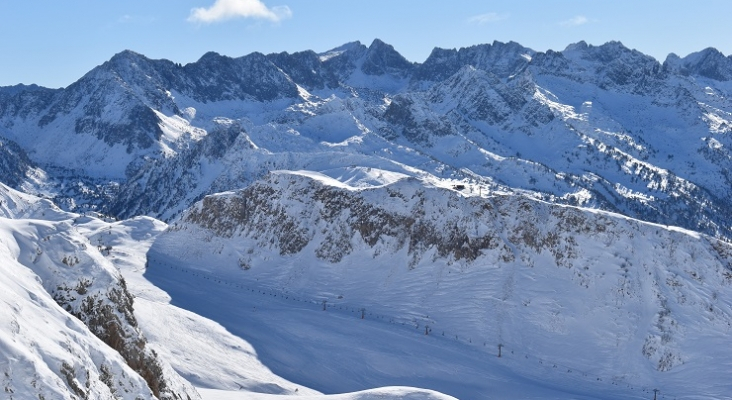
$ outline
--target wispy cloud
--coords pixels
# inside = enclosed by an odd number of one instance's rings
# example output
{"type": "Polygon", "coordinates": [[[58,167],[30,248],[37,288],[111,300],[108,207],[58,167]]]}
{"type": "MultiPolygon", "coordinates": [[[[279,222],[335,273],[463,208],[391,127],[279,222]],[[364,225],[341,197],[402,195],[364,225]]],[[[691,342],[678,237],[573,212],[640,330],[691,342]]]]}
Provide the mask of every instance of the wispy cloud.
{"type": "Polygon", "coordinates": [[[591,20],[586,17],[582,15],[578,15],[574,17],[567,20],[561,21],[559,24],[562,26],[567,27],[571,27],[584,25],[591,22],[591,20]]]}
{"type": "Polygon", "coordinates": [[[479,14],[468,18],[467,22],[471,24],[483,25],[484,24],[492,23],[508,19],[510,14],[502,14],[491,12],[492,13],[479,14]]]}
{"type": "Polygon", "coordinates": [[[288,6],[282,6],[268,7],[259,0],[216,0],[214,4],[208,8],[202,7],[192,9],[188,21],[198,23],[213,23],[236,18],[251,18],[268,20],[274,22],[278,22],[292,17],[292,12],[288,6]]]}
{"type": "Polygon", "coordinates": [[[121,24],[150,24],[155,22],[155,18],[151,16],[135,15],[131,15],[127,14],[118,18],[117,22],[121,24]]]}

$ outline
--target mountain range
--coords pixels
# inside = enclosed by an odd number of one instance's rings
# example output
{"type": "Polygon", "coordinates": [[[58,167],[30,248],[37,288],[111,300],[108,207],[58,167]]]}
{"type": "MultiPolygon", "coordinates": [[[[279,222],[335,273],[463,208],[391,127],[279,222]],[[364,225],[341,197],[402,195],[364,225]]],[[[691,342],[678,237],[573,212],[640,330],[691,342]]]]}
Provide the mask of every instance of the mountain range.
{"type": "MultiPolygon", "coordinates": [[[[729,286],[732,278],[732,59],[711,48],[683,57],[671,54],[663,63],[614,41],[596,47],[580,41],[561,51],[538,52],[513,42],[497,42],[458,49],[435,49],[423,63],[409,62],[390,45],[376,39],[368,46],[355,41],[328,51],[246,55],[237,59],[210,52],[186,66],[124,50],[64,89],[20,85],[0,88],[0,170],[1,254],[10,292],[22,297],[8,311],[0,348],[6,357],[4,388],[19,399],[58,396],[196,399],[196,387],[294,395],[345,392],[404,384],[473,399],[507,381],[526,388],[501,388],[503,397],[560,398],[568,393],[583,398],[628,398],[660,386],[683,397],[704,392],[708,399],[728,394],[725,338],[732,323],[729,286]],[[215,360],[200,351],[184,355],[164,338],[172,333],[155,320],[168,313],[172,325],[218,338],[245,368],[215,360]],[[308,329],[346,351],[348,344],[335,333],[347,327],[336,310],[380,318],[348,334],[362,342],[338,364],[313,341],[295,332],[272,339],[272,332],[308,329]],[[40,341],[18,333],[23,309],[34,309],[33,318],[65,325],[59,336],[40,341]],[[389,340],[373,340],[384,333],[403,345],[418,366],[389,368],[389,340]],[[419,331],[434,346],[456,356],[449,360],[428,354],[404,327],[419,331]],[[463,374],[447,378],[424,361],[449,362],[463,374]],[[303,320],[290,298],[326,311],[303,320]],[[497,347],[525,357],[483,363],[497,347]],[[544,369],[543,362],[585,375],[569,378],[544,369]],[[252,357],[243,338],[253,343],[271,372],[252,357]],[[241,303],[250,313],[218,311],[241,303]],[[321,368],[299,369],[308,359],[317,359],[321,368]],[[256,309],[300,323],[258,316],[256,309]],[[195,287],[217,290],[219,302],[195,287]],[[272,297],[266,303],[243,290],[272,297]],[[577,357],[577,349],[594,356],[592,360],[577,357]],[[74,346],[61,344],[75,334],[74,346]],[[241,320],[258,322],[244,329],[241,320]]],[[[411,393],[418,398],[443,398],[438,392],[385,388],[387,395],[411,393]]],[[[188,347],[200,346],[205,335],[193,335],[188,347]]]]}
{"type": "Polygon", "coordinates": [[[95,210],[121,217],[148,215],[168,221],[206,194],[244,187],[274,169],[310,169],[337,177],[356,167],[369,167],[416,176],[430,176],[485,185],[487,190],[505,190],[553,202],[599,208],[662,224],[677,225],[718,236],[730,236],[730,138],[729,82],[732,60],[711,48],[682,58],[671,54],[663,64],[615,41],[596,47],[579,42],[560,52],[539,53],[515,43],[495,43],[454,50],[435,49],[423,64],[410,63],[390,46],[376,39],[368,48],[357,41],[321,54],[310,51],[264,55],[255,53],[236,59],[208,52],[195,63],[184,65],[123,51],[67,88],[54,90],[32,86],[0,88],[0,128],[4,152],[11,152],[3,166],[8,184],[55,199],[63,207],[72,211],[95,210]]]}

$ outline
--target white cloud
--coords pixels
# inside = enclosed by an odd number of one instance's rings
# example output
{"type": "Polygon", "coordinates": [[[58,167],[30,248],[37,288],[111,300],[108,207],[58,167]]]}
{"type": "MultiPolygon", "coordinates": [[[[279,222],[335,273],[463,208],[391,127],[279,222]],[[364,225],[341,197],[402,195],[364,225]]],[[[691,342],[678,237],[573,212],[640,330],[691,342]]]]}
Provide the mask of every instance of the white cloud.
{"type": "Polygon", "coordinates": [[[472,24],[476,24],[481,25],[489,23],[497,22],[499,21],[508,19],[509,15],[507,14],[502,14],[496,13],[490,12],[492,13],[487,13],[473,16],[468,18],[468,22],[472,24]]]}
{"type": "Polygon", "coordinates": [[[192,9],[188,21],[200,23],[212,23],[235,18],[252,18],[269,20],[273,22],[278,22],[292,17],[292,12],[288,6],[277,6],[269,8],[259,0],[216,0],[214,4],[207,8],[202,7],[192,9]]]}
{"type": "Polygon", "coordinates": [[[564,21],[560,22],[560,25],[567,27],[570,27],[583,25],[588,23],[591,22],[587,17],[580,15],[574,17],[564,21]]]}

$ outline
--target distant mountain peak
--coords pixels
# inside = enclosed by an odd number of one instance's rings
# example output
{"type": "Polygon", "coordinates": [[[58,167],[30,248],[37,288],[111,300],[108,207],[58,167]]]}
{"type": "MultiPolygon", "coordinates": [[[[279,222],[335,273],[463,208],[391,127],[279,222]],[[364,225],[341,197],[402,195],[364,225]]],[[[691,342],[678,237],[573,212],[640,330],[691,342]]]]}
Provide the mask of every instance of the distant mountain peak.
{"type": "Polygon", "coordinates": [[[483,44],[457,49],[448,49],[434,48],[425,62],[417,66],[415,75],[419,80],[440,81],[448,78],[465,66],[470,65],[477,69],[488,71],[498,76],[506,78],[517,73],[528,65],[536,52],[517,43],[512,41],[506,43],[495,40],[492,44],[483,44]]]}
{"type": "Polygon", "coordinates": [[[402,75],[410,71],[415,66],[406,59],[390,45],[384,42],[379,39],[375,39],[369,47],[362,68],[363,72],[370,75],[380,75],[388,73],[402,75]]]}
{"type": "Polygon", "coordinates": [[[135,52],[131,50],[125,50],[116,54],[108,61],[109,65],[117,67],[122,66],[130,66],[135,65],[141,63],[149,62],[151,60],[143,55],[139,53],[135,52]]]}
{"type": "Polygon", "coordinates": [[[215,51],[209,51],[205,53],[199,58],[198,62],[202,61],[202,60],[219,58],[226,57],[215,51]]]}
{"type": "Polygon", "coordinates": [[[148,58],[143,55],[142,54],[129,49],[126,49],[116,54],[111,58],[113,59],[134,58],[148,58]]]}
{"type": "Polygon", "coordinates": [[[627,48],[621,41],[610,41],[598,46],[589,44],[584,41],[580,41],[566,47],[562,53],[569,57],[576,53],[585,59],[603,62],[609,62],[625,56],[631,56],[636,58],[640,57],[648,59],[654,59],[634,49],[627,48]]]}
{"type": "Polygon", "coordinates": [[[382,47],[394,49],[392,48],[394,47],[386,43],[380,39],[379,38],[375,38],[369,47],[371,49],[382,47]]]}
{"type": "Polygon", "coordinates": [[[697,52],[692,53],[682,58],[675,54],[669,54],[663,65],[666,69],[682,75],[694,75],[709,78],[718,81],[727,81],[732,80],[732,56],[725,57],[725,55],[712,46],[697,52]]]}
{"type": "Polygon", "coordinates": [[[328,61],[334,58],[342,55],[347,53],[351,54],[355,53],[360,54],[366,51],[367,48],[359,41],[352,41],[354,42],[349,42],[342,45],[319,54],[320,60],[324,62],[328,61]]]}

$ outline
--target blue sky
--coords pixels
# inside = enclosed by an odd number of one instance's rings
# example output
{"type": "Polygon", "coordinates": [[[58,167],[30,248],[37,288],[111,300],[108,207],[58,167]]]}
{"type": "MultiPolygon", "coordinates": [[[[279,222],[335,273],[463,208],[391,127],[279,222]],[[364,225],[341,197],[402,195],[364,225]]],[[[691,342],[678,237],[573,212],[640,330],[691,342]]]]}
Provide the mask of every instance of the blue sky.
{"type": "Polygon", "coordinates": [[[559,50],[581,39],[596,46],[614,39],[663,61],[670,51],[682,56],[709,47],[715,47],[727,55],[732,54],[732,25],[725,20],[732,14],[732,0],[707,0],[703,2],[672,0],[534,0],[489,1],[485,0],[158,0],[101,1],[97,0],[44,1],[40,0],[2,0],[0,4],[0,46],[0,86],[34,83],[50,87],[65,87],[121,50],[129,49],[153,58],[164,58],[185,64],[196,60],[208,50],[236,57],[256,51],[265,53],[311,49],[320,52],[357,39],[367,45],[376,37],[392,45],[409,60],[422,62],[434,47],[456,48],[495,41],[514,41],[538,51],[559,50]]]}

